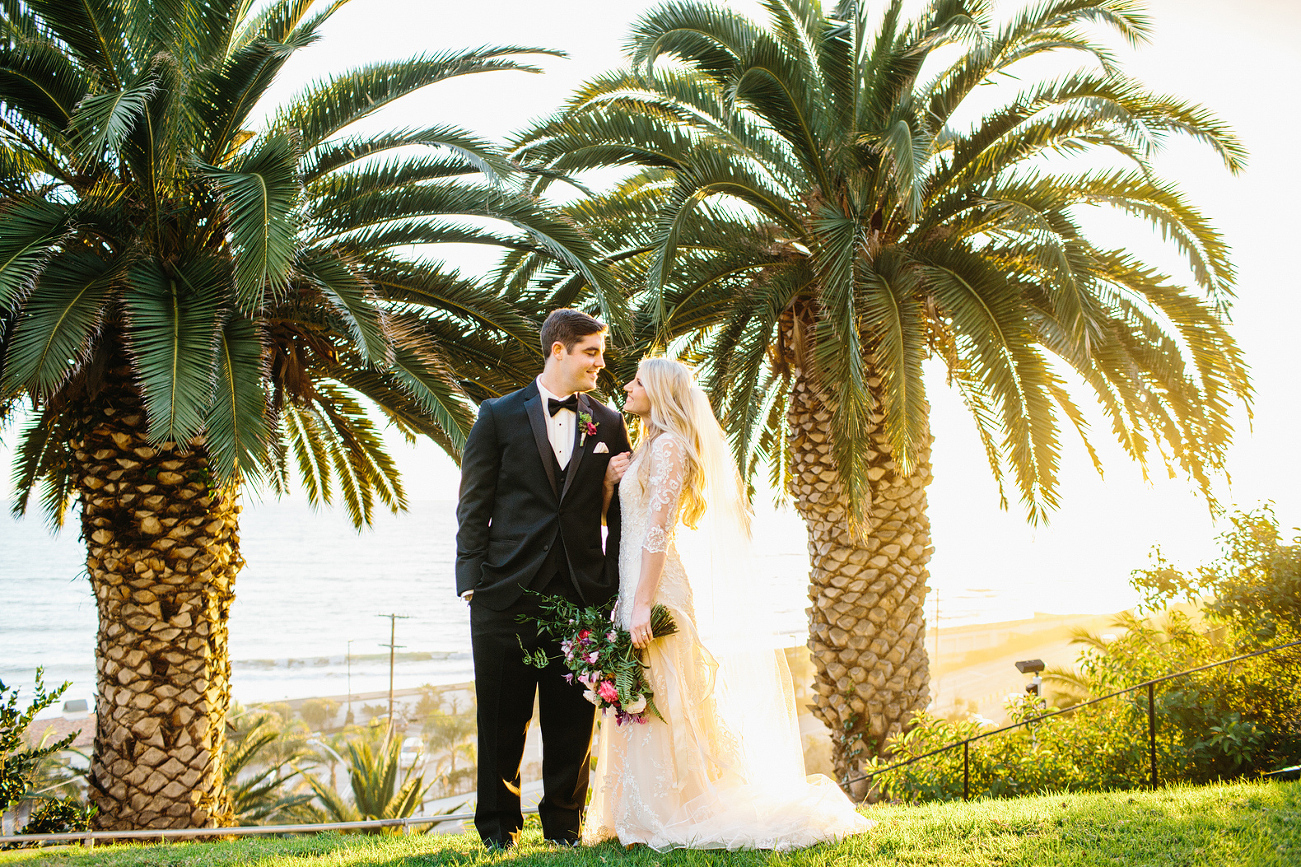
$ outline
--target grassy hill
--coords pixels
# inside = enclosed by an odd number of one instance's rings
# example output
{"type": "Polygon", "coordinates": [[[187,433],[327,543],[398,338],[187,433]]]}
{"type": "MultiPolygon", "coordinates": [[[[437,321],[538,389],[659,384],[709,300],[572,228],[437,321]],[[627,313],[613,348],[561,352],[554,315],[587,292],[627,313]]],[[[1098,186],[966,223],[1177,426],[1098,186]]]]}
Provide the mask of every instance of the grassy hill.
{"type": "Polygon", "coordinates": [[[1010,800],[864,808],[878,823],[868,834],[839,844],[819,846],[793,853],[677,851],[662,855],[639,846],[626,851],[613,843],[575,851],[556,851],[543,844],[536,828],[527,830],[523,844],[507,855],[487,855],[472,835],[415,836],[324,836],[153,846],[127,845],[0,852],[0,865],[88,867],[219,867],[223,865],[260,865],[264,867],[412,867],[419,865],[508,865],[558,867],[713,865],[788,865],[794,867],[943,865],[947,867],[1094,865],[1294,867],[1301,864],[1301,783],[1243,783],[1196,788],[1178,787],[1151,792],[1043,796],[1010,800]]]}

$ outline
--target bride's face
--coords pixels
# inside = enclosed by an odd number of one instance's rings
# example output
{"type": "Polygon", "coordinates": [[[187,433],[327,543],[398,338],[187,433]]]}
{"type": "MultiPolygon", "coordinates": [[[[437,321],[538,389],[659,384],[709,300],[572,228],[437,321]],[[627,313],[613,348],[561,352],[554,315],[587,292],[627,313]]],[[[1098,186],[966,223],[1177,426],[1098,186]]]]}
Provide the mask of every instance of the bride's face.
{"type": "Polygon", "coordinates": [[[651,408],[650,401],[639,374],[624,386],[624,390],[628,396],[625,402],[624,411],[644,418],[650,415],[651,408]]]}

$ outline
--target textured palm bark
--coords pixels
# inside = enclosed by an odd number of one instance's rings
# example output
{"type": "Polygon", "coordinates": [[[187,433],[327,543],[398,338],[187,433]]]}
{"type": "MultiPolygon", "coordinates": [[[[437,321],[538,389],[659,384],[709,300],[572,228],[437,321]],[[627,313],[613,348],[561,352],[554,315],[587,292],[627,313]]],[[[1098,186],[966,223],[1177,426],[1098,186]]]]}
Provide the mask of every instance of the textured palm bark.
{"type": "Polygon", "coordinates": [[[147,442],[144,414],[131,388],[109,389],[86,420],[84,437],[71,443],[76,462],[74,477],[82,507],[82,532],[88,549],[87,566],[98,608],[96,737],[90,771],[92,800],[98,808],[97,826],[107,830],[206,827],[234,825],[230,799],[224,786],[225,718],[230,699],[230,670],[227,640],[227,621],[236,573],[242,564],[238,547],[238,506],[233,492],[212,489],[202,439],[184,445],[147,442]]]}
{"type": "MultiPolygon", "coordinates": [[[[866,538],[856,538],[850,529],[828,430],[831,415],[828,398],[796,367],[788,414],[792,495],[808,529],[810,561],[810,648],[816,668],[814,713],[832,732],[834,770],[841,782],[862,775],[866,761],[882,754],[885,738],[902,731],[929,700],[929,661],[925,646],[924,606],[931,546],[925,489],[931,478],[929,439],[919,454],[916,470],[906,478],[898,473],[878,415],[864,448],[868,453],[872,494],[866,538]]],[[[869,784],[861,782],[847,786],[851,794],[862,798],[869,784]]],[[[869,387],[879,390],[880,380],[870,379],[869,387]]]]}

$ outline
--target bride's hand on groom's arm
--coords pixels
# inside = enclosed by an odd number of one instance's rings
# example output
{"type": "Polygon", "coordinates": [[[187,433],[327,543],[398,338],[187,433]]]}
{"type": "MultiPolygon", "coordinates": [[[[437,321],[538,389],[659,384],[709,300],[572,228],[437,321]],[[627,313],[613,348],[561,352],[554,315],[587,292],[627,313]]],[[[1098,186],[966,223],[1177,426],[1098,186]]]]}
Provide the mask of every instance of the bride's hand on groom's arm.
{"type": "Polygon", "coordinates": [[[625,473],[632,457],[629,452],[623,452],[612,457],[608,462],[604,480],[603,495],[602,524],[604,522],[615,488],[625,473]]]}
{"type": "Polygon", "coordinates": [[[631,460],[631,453],[623,452],[612,457],[608,462],[604,482],[607,490],[612,490],[619,482],[625,473],[631,460]]]}

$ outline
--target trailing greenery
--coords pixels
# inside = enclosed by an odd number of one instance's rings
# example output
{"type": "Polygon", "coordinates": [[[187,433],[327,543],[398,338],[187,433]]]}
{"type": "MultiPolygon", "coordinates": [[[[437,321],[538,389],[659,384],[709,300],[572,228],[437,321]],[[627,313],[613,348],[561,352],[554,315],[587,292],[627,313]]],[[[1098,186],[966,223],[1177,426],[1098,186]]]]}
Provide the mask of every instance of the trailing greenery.
{"type": "MultiPolygon", "coordinates": [[[[1124,614],[1113,623],[1114,640],[1080,632],[1075,640],[1084,647],[1075,670],[1051,669],[1044,678],[1053,709],[1071,706],[1162,676],[1301,639],[1301,536],[1287,543],[1270,508],[1231,516],[1231,529],[1221,537],[1222,557],[1190,574],[1174,569],[1156,550],[1151,567],[1134,571],[1132,580],[1152,618],[1124,614]],[[1172,606],[1179,602],[1194,604],[1193,617],[1172,606]]],[[[1200,783],[1257,774],[1301,763],[1301,646],[1166,682],[1156,687],[1158,777],[1162,780],[1200,783]]],[[[1149,783],[1147,694],[1146,689],[970,744],[969,784],[972,795],[1006,796],[1052,790],[1078,791],[1141,788],[1149,783]]],[[[878,784],[887,796],[914,801],[963,797],[963,750],[955,749],[878,776],[878,784]]],[[[951,721],[923,714],[915,728],[889,742],[894,754],[875,763],[880,768],[978,734],[985,728],[976,720],[951,721]]],[[[1028,698],[1009,705],[1013,720],[1027,719],[1045,711],[1045,705],[1028,698]]]]}
{"type": "Polygon", "coordinates": [[[615,843],[561,852],[546,846],[535,823],[526,828],[521,845],[507,857],[485,853],[475,834],[398,837],[323,836],[164,845],[99,845],[94,849],[31,850],[0,854],[0,864],[81,867],[188,867],[257,864],[266,867],[344,867],[381,864],[396,867],[508,864],[524,867],[678,867],[776,865],[787,867],[827,867],[840,864],[867,867],[989,867],[1095,867],[1099,865],[1175,864],[1190,867],[1285,867],[1301,859],[1301,783],[1276,784],[1242,783],[1197,788],[1176,787],[1156,792],[1061,795],[977,802],[864,808],[878,824],[861,837],[791,853],[675,851],[661,854],[639,846],[626,851],[615,843]]]}

